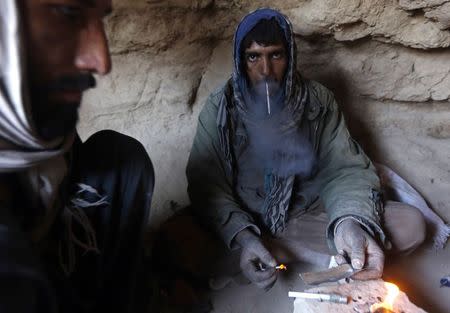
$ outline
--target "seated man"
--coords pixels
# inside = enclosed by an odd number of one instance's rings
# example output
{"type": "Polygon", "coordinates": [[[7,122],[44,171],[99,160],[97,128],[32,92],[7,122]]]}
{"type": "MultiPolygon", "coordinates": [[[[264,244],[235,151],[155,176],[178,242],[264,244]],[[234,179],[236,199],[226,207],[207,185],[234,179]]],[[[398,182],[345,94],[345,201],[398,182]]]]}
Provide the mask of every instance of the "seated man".
{"type": "Polygon", "coordinates": [[[154,181],[153,167],[142,145],[130,137],[111,131],[102,131],[91,136],[86,142],[82,143],[76,134],[75,127],[83,91],[96,86],[93,74],[104,75],[110,71],[111,62],[102,19],[111,12],[111,0],[73,1],[55,1],[28,0],[24,1],[1,1],[0,8],[0,207],[0,312],[143,312],[149,294],[142,289],[148,280],[143,264],[143,235],[148,219],[154,181]]]}
{"type": "Polygon", "coordinates": [[[326,266],[330,260],[329,246],[336,255],[337,263],[349,261],[354,268],[362,270],[354,275],[354,279],[372,279],[382,276],[384,261],[384,247],[403,253],[414,249],[425,239],[425,224],[421,213],[414,208],[400,203],[390,202],[383,206],[381,201],[380,182],[373,164],[349,134],[343,117],[331,92],[318,83],[302,78],[296,67],[296,47],[292,27],[288,19],[278,12],[270,9],[260,9],[246,16],[237,28],[234,39],[234,73],[222,88],[210,95],[199,117],[198,126],[187,168],[188,190],[194,210],[203,223],[219,234],[230,249],[241,248],[240,265],[244,276],[264,289],[275,283],[277,273],[274,267],[280,262],[304,261],[326,266]]]}

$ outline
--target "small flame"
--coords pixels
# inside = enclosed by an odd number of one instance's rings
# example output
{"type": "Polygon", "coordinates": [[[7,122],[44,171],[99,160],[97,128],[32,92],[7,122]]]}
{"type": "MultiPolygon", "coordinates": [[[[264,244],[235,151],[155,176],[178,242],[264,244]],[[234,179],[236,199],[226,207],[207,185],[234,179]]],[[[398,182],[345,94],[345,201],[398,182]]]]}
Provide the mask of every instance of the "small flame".
{"type": "Polygon", "coordinates": [[[276,265],[275,269],[280,270],[287,270],[287,266],[283,264],[281,264],[277,266],[276,265]]]}
{"type": "Polygon", "coordinates": [[[395,284],[387,282],[385,282],[385,285],[387,289],[387,294],[384,301],[380,303],[376,303],[371,306],[370,308],[370,312],[374,312],[378,309],[380,308],[384,308],[393,311],[393,306],[395,299],[398,295],[399,293],[399,289],[395,284]]]}

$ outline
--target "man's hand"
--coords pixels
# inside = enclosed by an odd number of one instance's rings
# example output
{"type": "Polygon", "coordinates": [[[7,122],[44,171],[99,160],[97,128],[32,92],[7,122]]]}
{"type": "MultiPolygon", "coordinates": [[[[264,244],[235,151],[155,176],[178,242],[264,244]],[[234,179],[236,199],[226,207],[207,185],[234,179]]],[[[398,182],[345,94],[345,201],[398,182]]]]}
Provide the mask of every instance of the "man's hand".
{"type": "Polygon", "coordinates": [[[355,279],[366,280],[380,278],[383,272],[384,264],[384,253],[372,237],[365,231],[361,227],[359,223],[351,219],[347,219],[337,226],[334,241],[338,254],[336,260],[338,264],[346,263],[346,258],[350,258],[353,269],[362,270],[351,277],[355,279]]]}
{"type": "Polygon", "coordinates": [[[240,259],[240,266],[245,276],[258,287],[264,289],[270,289],[274,284],[277,278],[275,267],[277,263],[270,253],[265,247],[259,237],[255,235],[249,230],[242,230],[236,237],[237,243],[242,247],[242,251],[240,259]]]}

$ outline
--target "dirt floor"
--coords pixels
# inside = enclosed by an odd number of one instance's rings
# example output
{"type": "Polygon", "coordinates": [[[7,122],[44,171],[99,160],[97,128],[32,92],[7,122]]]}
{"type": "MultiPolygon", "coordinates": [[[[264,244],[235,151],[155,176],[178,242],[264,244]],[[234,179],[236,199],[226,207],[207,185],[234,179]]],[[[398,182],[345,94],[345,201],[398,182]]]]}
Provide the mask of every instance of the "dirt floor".
{"type": "Polygon", "coordinates": [[[282,272],[274,286],[268,291],[261,290],[251,285],[239,285],[232,283],[223,290],[211,293],[212,304],[214,313],[275,313],[293,313],[293,308],[294,298],[288,298],[288,291],[299,291],[303,290],[307,287],[298,276],[298,273],[317,269],[317,267],[307,264],[288,265],[288,271],[282,272]]]}
{"type": "MultiPolygon", "coordinates": [[[[407,257],[401,257],[391,258],[385,269],[384,280],[396,283],[409,297],[411,301],[428,312],[433,313],[450,313],[450,288],[446,287],[440,288],[440,278],[450,274],[450,243],[444,250],[436,251],[424,248],[407,257]]],[[[312,266],[307,264],[299,264],[289,266],[289,271],[282,274],[273,288],[266,292],[251,285],[240,285],[232,283],[222,290],[209,293],[214,313],[292,313],[294,300],[287,296],[289,290],[301,291],[307,288],[298,277],[298,273],[316,269],[312,266]]]]}
{"type": "MultiPolygon", "coordinates": [[[[177,288],[169,288],[166,297],[169,303],[170,310],[159,310],[159,312],[196,313],[204,313],[208,312],[219,313],[293,313],[294,298],[288,298],[288,291],[302,291],[311,287],[303,283],[298,274],[303,272],[320,270],[319,266],[303,263],[297,264],[288,264],[288,271],[281,272],[275,285],[267,292],[249,284],[242,283],[242,281],[232,282],[219,291],[210,291],[207,287],[207,280],[203,278],[194,283],[192,276],[178,275],[184,271],[173,273],[171,277],[176,281],[177,288]],[[186,303],[181,310],[179,304],[177,309],[173,310],[172,302],[186,303]]],[[[417,250],[408,256],[387,256],[383,280],[395,283],[409,297],[410,301],[430,313],[450,313],[450,287],[440,287],[440,279],[450,274],[450,243],[447,242],[446,248],[439,250],[433,250],[429,244],[417,250]]],[[[181,215],[166,225],[164,233],[165,240],[159,240],[163,249],[167,247],[176,247],[177,254],[157,254],[164,263],[156,268],[172,268],[166,260],[185,260],[181,263],[186,265],[190,273],[200,273],[209,263],[206,257],[199,259],[198,255],[207,256],[217,245],[217,238],[210,238],[197,227],[190,216],[181,215]]],[[[233,255],[237,258],[230,258],[230,262],[238,264],[239,254],[233,255]]]]}
{"type": "Polygon", "coordinates": [[[409,257],[403,257],[391,258],[389,264],[386,265],[386,269],[384,275],[384,280],[394,282],[409,296],[410,300],[428,312],[433,313],[450,313],[450,287],[440,287],[440,278],[450,275],[450,243],[447,242],[446,247],[442,250],[437,251],[424,247],[409,257]]]}

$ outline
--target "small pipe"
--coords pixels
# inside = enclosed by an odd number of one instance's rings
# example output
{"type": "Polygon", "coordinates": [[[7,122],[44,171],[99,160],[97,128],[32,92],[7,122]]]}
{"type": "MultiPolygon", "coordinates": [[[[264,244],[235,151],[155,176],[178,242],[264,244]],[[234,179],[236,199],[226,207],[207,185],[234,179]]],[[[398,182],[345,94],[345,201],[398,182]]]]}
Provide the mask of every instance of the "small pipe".
{"type": "Polygon", "coordinates": [[[270,99],[269,94],[269,90],[267,81],[265,82],[266,90],[266,94],[267,108],[269,116],[271,114],[270,99]]]}
{"type": "Polygon", "coordinates": [[[295,292],[289,291],[288,295],[289,297],[300,298],[304,299],[317,300],[321,302],[331,302],[336,303],[347,304],[348,302],[348,297],[343,296],[336,294],[327,294],[313,293],[299,292],[295,292]]]}

